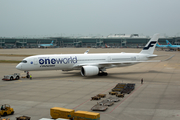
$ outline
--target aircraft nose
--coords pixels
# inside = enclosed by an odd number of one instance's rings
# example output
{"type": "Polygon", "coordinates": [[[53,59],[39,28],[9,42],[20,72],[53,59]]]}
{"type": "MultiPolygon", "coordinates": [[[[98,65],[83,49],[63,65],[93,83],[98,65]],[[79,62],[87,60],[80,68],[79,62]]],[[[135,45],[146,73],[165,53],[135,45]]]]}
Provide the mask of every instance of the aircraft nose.
{"type": "Polygon", "coordinates": [[[21,64],[18,64],[16,67],[16,69],[21,70],[22,69],[21,64]]]}

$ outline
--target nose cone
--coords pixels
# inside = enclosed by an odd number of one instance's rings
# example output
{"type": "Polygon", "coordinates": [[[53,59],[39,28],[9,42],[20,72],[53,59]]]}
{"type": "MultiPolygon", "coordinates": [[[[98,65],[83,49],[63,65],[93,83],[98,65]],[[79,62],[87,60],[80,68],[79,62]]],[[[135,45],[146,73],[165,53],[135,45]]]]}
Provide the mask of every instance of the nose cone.
{"type": "Polygon", "coordinates": [[[21,64],[18,64],[16,67],[16,69],[21,70],[22,70],[21,64]]]}

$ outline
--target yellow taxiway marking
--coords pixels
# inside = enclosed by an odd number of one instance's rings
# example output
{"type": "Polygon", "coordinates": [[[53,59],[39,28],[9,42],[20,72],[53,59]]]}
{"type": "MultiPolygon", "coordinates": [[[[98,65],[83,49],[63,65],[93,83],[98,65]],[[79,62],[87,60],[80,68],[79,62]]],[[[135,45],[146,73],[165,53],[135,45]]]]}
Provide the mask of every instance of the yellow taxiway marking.
{"type": "Polygon", "coordinates": [[[19,83],[23,81],[20,80],[16,80],[18,81],[12,81],[15,83],[19,83]]]}

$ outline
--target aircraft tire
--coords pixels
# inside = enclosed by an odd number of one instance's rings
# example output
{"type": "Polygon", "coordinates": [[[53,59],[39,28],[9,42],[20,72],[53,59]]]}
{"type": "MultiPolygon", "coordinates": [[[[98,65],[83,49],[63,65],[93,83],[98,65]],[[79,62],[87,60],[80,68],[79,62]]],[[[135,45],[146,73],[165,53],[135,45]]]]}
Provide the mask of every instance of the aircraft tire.
{"type": "Polygon", "coordinates": [[[99,73],[98,76],[107,76],[109,74],[105,72],[101,72],[103,73],[99,73]]]}

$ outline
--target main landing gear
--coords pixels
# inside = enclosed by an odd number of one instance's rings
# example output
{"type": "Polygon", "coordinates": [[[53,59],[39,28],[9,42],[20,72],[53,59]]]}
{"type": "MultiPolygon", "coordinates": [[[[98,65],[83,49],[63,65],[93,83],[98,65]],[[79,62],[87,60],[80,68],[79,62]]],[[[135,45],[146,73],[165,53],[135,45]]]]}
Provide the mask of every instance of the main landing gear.
{"type": "Polygon", "coordinates": [[[98,76],[107,76],[109,74],[106,72],[100,72],[99,71],[98,76]]]}

